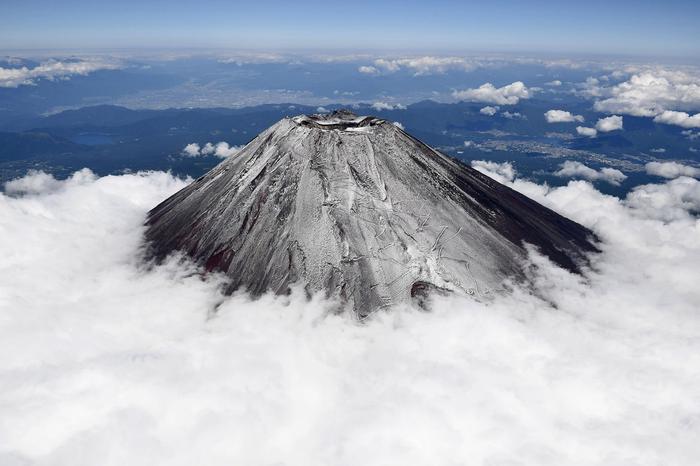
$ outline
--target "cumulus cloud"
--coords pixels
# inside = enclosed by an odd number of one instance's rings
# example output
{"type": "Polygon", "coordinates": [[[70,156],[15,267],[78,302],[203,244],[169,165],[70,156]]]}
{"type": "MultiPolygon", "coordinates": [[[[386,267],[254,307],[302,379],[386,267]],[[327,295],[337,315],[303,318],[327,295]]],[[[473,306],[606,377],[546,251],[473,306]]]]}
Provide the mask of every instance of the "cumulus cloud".
{"type": "Polygon", "coordinates": [[[6,68],[0,67],[0,88],[14,88],[25,85],[36,85],[40,80],[44,79],[52,81],[70,79],[71,76],[80,75],[86,75],[101,70],[111,70],[121,68],[122,65],[118,62],[104,59],[99,59],[61,60],[53,59],[44,62],[32,68],[25,66],[13,68],[6,68]]]}
{"type": "Polygon", "coordinates": [[[577,89],[576,93],[588,98],[599,97],[602,95],[603,89],[600,84],[600,79],[592,77],[588,77],[584,82],[576,85],[577,89]]]}
{"type": "Polygon", "coordinates": [[[380,102],[375,102],[370,106],[377,111],[388,110],[405,110],[407,106],[400,104],[393,104],[382,101],[378,101],[380,102]]]}
{"type": "Polygon", "coordinates": [[[700,177],[700,168],[693,167],[676,162],[650,162],[645,165],[646,174],[654,175],[670,179],[677,178],[681,176],[696,177],[700,177]]]}
{"type": "Polygon", "coordinates": [[[600,132],[609,132],[623,129],[623,116],[612,115],[612,116],[599,119],[596,124],[596,130],[600,132]]]}
{"type": "Polygon", "coordinates": [[[610,88],[597,88],[597,94],[604,97],[593,104],[595,109],[602,112],[627,114],[637,116],[654,117],[663,113],[668,110],[687,110],[700,109],[700,79],[697,75],[681,71],[674,71],[659,69],[631,75],[629,79],[610,88]]]}
{"type": "Polygon", "coordinates": [[[474,160],[470,163],[473,168],[502,183],[514,180],[517,173],[512,164],[508,162],[499,163],[490,161],[480,160],[474,160]]]}
{"type": "Polygon", "coordinates": [[[486,106],[480,109],[480,113],[484,115],[491,116],[495,115],[498,112],[499,108],[498,106],[486,106]]]}
{"type": "Polygon", "coordinates": [[[531,97],[531,90],[528,89],[523,82],[518,81],[499,88],[490,83],[486,83],[475,89],[469,89],[453,92],[452,96],[456,99],[467,101],[489,103],[501,105],[512,105],[516,104],[522,99],[527,99],[531,97]]]}
{"type": "Polygon", "coordinates": [[[527,119],[527,117],[518,112],[515,112],[505,111],[501,113],[502,116],[508,119],[527,119]]]}
{"type": "Polygon", "coordinates": [[[700,132],[694,132],[691,130],[685,130],[680,132],[682,134],[692,141],[700,138],[700,132]]]}
{"type": "Polygon", "coordinates": [[[359,72],[364,74],[375,75],[379,74],[379,70],[375,67],[373,66],[360,66],[358,69],[359,72]]]}
{"type": "Polygon", "coordinates": [[[575,178],[583,178],[590,181],[603,181],[613,185],[618,185],[628,177],[619,170],[607,167],[597,170],[587,166],[581,162],[571,161],[566,161],[561,165],[559,170],[553,174],[560,177],[575,178]]]}
{"type": "Polygon", "coordinates": [[[403,124],[399,122],[393,122],[393,124],[397,127],[402,130],[405,130],[405,128],[403,124]]]}
{"type": "Polygon", "coordinates": [[[580,115],[575,115],[568,111],[551,109],[544,113],[546,121],[549,123],[577,122],[584,122],[584,117],[580,115]]]}
{"type": "Polygon", "coordinates": [[[661,185],[657,184],[649,184],[636,187],[628,196],[628,204],[638,211],[643,211],[645,216],[668,222],[686,218],[688,213],[695,214],[700,213],[700,182],[696,179],[685,176],[681,176],[661,185]]]}
{"type": "MultiPolygon", "coordinates": [[[[507,184],[596,231],[603,251],[584,280],[556,268],[532,251],[532,282],[537,291],[518,289],[487,304],[454,297],[435,297],[430,313],[408,308],[379,313],[361,324],[317,298],[307,302],[301,289],[289,296],[252,301],[243,293],[227,298],[221,295],[219,275],[200,276],[194,266],[176,257],[160,266],[144,267],[139,258],[146,211],[187,183],[162,172],[97,178],[79,183],[56,181],[46,193],[38,189],[19,197],[0,196],[0,388],[0,459],[3,464],[87,465],[92,464],[332,464],[336,465],[379,464],[654,464],[693,465],[698,455],[697,381],[700,376],[699,224],[688,195],[699,182],[688,177],[642,188],[626,199],[604,195],[582,180],[555,189],[514,178],[507,184]]],[[[25,179],[24,186],[42,185],[25,179]]]]}
{"type": "Polygon", "coordinates": [[[53,176],[42,171],[30,170],[27,176],[9,181],[5,183],[4,188],[6,194],[14,196],[22,195],[54,193],[64,189],[68,189],[94,181],[96,177],[93,172],[87,169],[83,169],[74,173],[66,180],[60,181],[55,179],[53,176]]]}
{"type": "Polygon", "coordinates": [[[378,59],[374,61],[375,69],[380,69],[386,72],[392,73],[400,70],[401,67],[398,60],[378,59]]]}
{"type": "Polygon", "coordinates": [[[555,80],[545,83],[546,86],[554,87],[558,87],[562,85],[562,81],[560,80],[555,80]]]}
{"type": "Polygon", "coordinates": [[[692,116],[686,112],[674,111],[667,110],[658,115],[654,119],[655,122],[660,123],[680,126],[684,128],[700,128],[700,112],[692,116]]]}
{"type": "Polygon", "coordinates": [[[221,141],[215,144],[209,142],[202,146],[196,143],[191,143],[185,146],[182,152],[183,155],[190,157],[208,156],[213,155],[222,158],[227,158],[237,153],[243,147],[239,146],[231,146],[226,142],[221,141]]]}
{"type": "Polygon", "coordinates": [[[316,108],[316,112],[321,113],[327,113],[330,111],[327,108],[320,106],[316,108]]]}
{"type": "Polygon", "coordinates": [[[188,156],[191,157],[196,157],[201,155],[200,150],[201,152],[201,148],[199,144],[195,143],[190,143],[185,146],[183,150],[183,154],[188,156]]]}
{"type": "Polygon", "coordinates": [[[593,138],[597,136],[597,130],[594,128],[579,126],[577,126],[576,129],[577,135],[578,133],[581,137],[582,136],[593,138]]]}

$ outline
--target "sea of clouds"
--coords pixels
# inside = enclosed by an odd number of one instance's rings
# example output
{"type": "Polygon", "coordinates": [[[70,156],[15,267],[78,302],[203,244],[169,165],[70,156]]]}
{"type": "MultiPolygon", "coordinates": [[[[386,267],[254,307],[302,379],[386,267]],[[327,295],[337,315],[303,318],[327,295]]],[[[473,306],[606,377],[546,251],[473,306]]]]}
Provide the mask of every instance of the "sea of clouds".
{"type": "Polygon", "coordinates": [[[533,252],[530,269],[536,292],[521,288],[488,304],[455,297],[436,297],[430,312],[407,308],[378,313],[364,322],[329,312],[333,304],[317,298],[308,302],[301,293],[252,301],[244,294],[222,297],[220,276],[202,277],[194,266],[176,257],[159,266],[147,266],[141,261],[143,224],[147,210],[188,183],[161,172],[99,177],[84,169],[63,182],[39,172],[9,183],[0,197],[0,455],[1,465],[367,465],[695,465],[700,455],[700,325],[700,189],[697,179],[684,176],[637,188],[625,200],[601,194],[587,181],[571,181],[566,187],[552,188],[517,179],[513,167],[481,164],[480,169],[594,230],[602,240],[602,251],[584,278],[561,271],[533,252]]]}

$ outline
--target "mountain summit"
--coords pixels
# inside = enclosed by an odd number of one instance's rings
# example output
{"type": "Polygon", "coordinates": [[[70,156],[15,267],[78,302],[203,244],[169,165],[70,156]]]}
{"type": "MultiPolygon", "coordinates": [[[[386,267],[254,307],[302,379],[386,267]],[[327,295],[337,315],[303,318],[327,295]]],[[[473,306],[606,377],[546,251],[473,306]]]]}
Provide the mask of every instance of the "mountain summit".
{"type": "Polygon", "coordinates": [[[243,287],[256,296],[265,292],[287,293],[291,284],[302,283],[309,292],[324,292],[350,303],[361,318],[375,310],[424,296],[431,291],[453,291],[484,298],[502,288],[504,278],[522,278],[527,242],[560,266],[576,272],[586,253],[596,250],[589,230],[461,163],[439,153],[386,120],[339,111],[328,114],[285,118],[261,133],[243,149],[153,209],[148,215],[146,236],[154,258],[161,258],[176,250],[184,251],[209,270],[221,270],[230,277],[229,292],[243,287]]]}

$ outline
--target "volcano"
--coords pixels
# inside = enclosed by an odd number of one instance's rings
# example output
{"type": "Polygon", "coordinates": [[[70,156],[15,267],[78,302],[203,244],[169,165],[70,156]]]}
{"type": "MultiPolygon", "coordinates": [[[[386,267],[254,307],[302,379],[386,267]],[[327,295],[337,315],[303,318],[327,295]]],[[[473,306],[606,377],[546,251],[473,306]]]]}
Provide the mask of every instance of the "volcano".
{"type": "Polygon", "coordinates": [[[528,243],[563,268],[578,273],[589,252],[596,251],[593,234],[587,229],[465,165],[434,150],[387,120],[340,111],[328,114],[286,118],[266,129],[237,153],[153,209],[148,215],[146,235],[152,257],[159,260],[175,251],[183,251],[209,271],[218,270],[229,276],[228,292],[243,288],[255,296],[269,291],[283,295],[296,283],[304,286],[309,293],[324,293],[347,303],[361,318],[376,310],[417,299],[422,300],[431,293],[463,293],[483,300],[504,289],[504,280],[523,280],[528,243]]]}

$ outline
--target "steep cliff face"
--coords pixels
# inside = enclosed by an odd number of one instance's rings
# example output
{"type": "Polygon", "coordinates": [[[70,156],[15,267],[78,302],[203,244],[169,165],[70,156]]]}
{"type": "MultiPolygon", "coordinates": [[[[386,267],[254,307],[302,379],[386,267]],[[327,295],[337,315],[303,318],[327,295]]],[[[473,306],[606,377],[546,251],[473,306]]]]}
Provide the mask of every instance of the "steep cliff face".
{"type": "Polygon", "coordinates": [[[390,122],[372,117],[358,117],[346,111],[325,115],[300,116],[283,120],[261,133],[241,151],[153,209],[148,216],[146,236],[157,259],[177,250],[183,250],[209,270],[221,270],[230,277],[230,291],[243,287],[255,295],[268,291],[285,294],[293,282],[301,282],[310,292],[324,292],[349,302],[361,318],[377,309],[422,296],[434,290],[454,291],[483,298],[500,289],[505,277],[523,277],[524,242],[534,245],[558,265],[576,272],[586,253],[595,249],[588,230],[478,172],[431,149],[390,122]]]}

